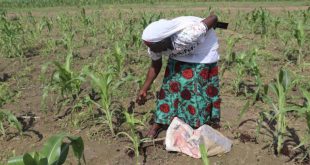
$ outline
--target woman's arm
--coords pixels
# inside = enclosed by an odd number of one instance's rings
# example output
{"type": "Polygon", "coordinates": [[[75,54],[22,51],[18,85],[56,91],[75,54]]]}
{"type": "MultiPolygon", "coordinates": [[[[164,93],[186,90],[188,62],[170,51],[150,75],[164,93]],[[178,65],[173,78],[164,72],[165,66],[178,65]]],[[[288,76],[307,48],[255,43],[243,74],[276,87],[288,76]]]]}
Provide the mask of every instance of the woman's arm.
{"type": "Polygon", "coordinates": [[[205,25],[205,27],[206,25],[208,29],[214,28],[215,27],[217,22],[218,22],[218,19],[216,15],[211,14],[211,15],[206,18],[203,20],[202,21],[205,25]]]}
{"type": "Polygon", "coordinates": [[[216,26],[217,20],[217,16],[215,15],[211,15],[204,19],[200,22],[187,27],[178,33],[173,36],[172,37],[172,41],[174,49],[173,48],[172,54],[176,55],[181,54],[183,55],[190,54],[198,44],[204,41],[208,30],[213,28],[216,26]]]}
{"type": "Polygon", "coordinates": [[[153,82],[158,75],[161,69],[162,65],[162,58],[158,59],[160,60],[152,60],[151,66],[150,67],[147,73],[146,79],[143,86],[140,91],[136,99],[136,102],[140,105],[144,104],[146,101],[147,92],[151,86],[153,82]]]}

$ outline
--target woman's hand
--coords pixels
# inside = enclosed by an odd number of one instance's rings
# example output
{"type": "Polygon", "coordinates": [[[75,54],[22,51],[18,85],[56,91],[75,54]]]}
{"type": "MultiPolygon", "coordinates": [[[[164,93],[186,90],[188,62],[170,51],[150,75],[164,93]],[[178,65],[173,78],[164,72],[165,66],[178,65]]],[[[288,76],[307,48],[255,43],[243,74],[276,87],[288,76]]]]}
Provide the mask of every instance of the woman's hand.
{"type": "Polygon", "coordinates": [[[140,91],[137,97],[136,101],[139,105],[143,105],[147,101],[146,96],[147,96],[147,92],[150,88],[155,78],[156,78],[160,71],[162,66],[162,59],[160,58],[159,60],[153,61],[152,62],[150,67],[147,73],[146,79],[143,86],[140,91]]]}
{"type": "Polygon", "coordinates": [[[146,98],[147,94],[147,91],[143,90],[141,90],[138,95],[136,99],[136,103],[138,103],[138,105],[144,105],[147,100],[146,98]]]}

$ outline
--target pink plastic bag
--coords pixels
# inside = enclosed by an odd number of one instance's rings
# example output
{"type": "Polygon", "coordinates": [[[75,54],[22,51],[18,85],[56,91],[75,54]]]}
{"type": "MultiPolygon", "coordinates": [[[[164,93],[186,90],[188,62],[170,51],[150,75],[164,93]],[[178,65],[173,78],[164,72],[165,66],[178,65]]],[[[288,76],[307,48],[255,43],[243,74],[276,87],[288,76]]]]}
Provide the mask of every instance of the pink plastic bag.
{"type": "Polygon", "coordinates": [[[208,125],[204,125],[195,130],[187,124],[178,118],[176,116],[171,123],[167,131],[165,140],[166,150],[170,151],[174,151],[181,152],[195,158],[201,158],[201,156],[199,148],[199,144],[204,143],[208,152],[208,156],[212,156],[215,155],[229,152],[231,149],[232,141],[227,138],[219,132],[208,125]]]}

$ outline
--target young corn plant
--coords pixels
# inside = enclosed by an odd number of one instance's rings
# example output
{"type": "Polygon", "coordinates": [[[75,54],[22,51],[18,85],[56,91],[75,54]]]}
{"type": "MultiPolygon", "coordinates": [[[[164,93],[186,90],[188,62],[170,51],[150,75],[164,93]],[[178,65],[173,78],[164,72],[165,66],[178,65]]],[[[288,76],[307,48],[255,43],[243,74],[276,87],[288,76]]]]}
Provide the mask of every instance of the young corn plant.
{"type": "Polygon", "coordinates": [[[310,136],[310,93],[307,89],[301,88],[300,89],[301,93],[302,91],[304,101],[303,106],[300,110],[299,112],[301,115],[305,117],[308,130],[307,132],[310,136]]]}
{"type": "Polygon", "coordinates": [[[78,102],[74,104],[74,105],[72,108],[71,119],[71,123],[74,127],[79,128],[90,121],[95,121],[95,119],[93,107],[93,100],[89,97],[91,96],[87,95],[78,100],[78,102]]]}
{"type": "Polygon", "coordinates": [[[74,40],[75,32],[76,31],[72,30],[68,32],[64,32],[63,35],[63,39],[61,40],[64,45],[65,48],[70,54],[73,53],[74,47],[74,40]]]}
{"type": "MultiPolygon", "coordinates": [[[[237,55],[234,61],[235,61],[236,65],[236,69],[234,69],[236,73],[236,78],[237,79],[233,80],[234,84],[234,89],[236,97],[239,93],[240,93],[242,88],[242,84],[244,84],[244,79],[246,75],[255,78],[255,82],[256,88],[255,93],[253,96],[253,103],[257,100],[262,93],[261,93],[263,86],[262,84],[260,70],[258,65],[256,61],[256,59],[258,55],[259,50],[255,48],[255,49],[252,50],[247,52],[243,52],[237,55]]],[[[244,93],[247,97],[248,93],[248,88],[244,86],[243,91],[244,89],[244,93]]]]}
{"type": "MultiPolygon", "coordinates": [[[[298,45],[298,52],[297,65],[300,66],[302,65],[303,59],[303,54],[302,50],[305,42],[306,36],[304,30],[304,25],[302,21],[298,21],[298,23],[295,23],[294,32],[295,33],[293,33],[298,45]]],[[[302,69],[303,71],[303,67],[301,67],[302,69]]]]}
{"type": "Polygon", "coordinates": [[[199,144],[199,148],[201,155],[202,160],[204,165],[209,165],[210,163],[209,162],[207,148],[206,148],[204,143],[202,142],[203,143],[199,144]]]}
{"type": "Polygon", "coordinates": [[[39,25],[38,22],[32,14],[31,12],[28,12],[27,15],[26,19],[27,18],[26,28],[25,28],[31,35],[32,42],[38,39],[40,33],[39,29],[39,25]]]}
{"type": "Polygon", "coordinates": [[[64,164],[67,158],[69,151],[70,145],[73,151],[73,154],[78,161],[78,165],[81,165],[82,162],[87,163],[85,162],[84,151],[84,143],[82,138],[80,137],[67,135],[67,134],[62,133],[53,136],[49,138],[40,151],[30,152],[32,153],[26,153],[21,156],[13,157],[8,160],[8,165],[60,165],[64,164]]]}
{"type": "Polygon", "coordinates": [[[224,60],[225,60],[222,65],[221,76],[223,76],[224,72],[231,67],[234,62],[235,62],[236,56],[235,52],[233,50],[235,46],[241,39],[242,38],[238,36],[238,37],[229,36],[226,40],[227,45],[226,48],[226,55],[224,60]]]}
{"type": "Polygon", "coordinates": [[[81,10],[79,18],[82,25],[82,36],[84,44],[88,43],[89,41],[88,42],[88,37],[89,35],[94,36],[95,36],[96,30],[94,26],[94,21],[91,16],[87,16],[86,13],[85,8],[81,8],[83,9],[81,10]]]}
{"type": "Polygon", "coordinates": [[[273,37],[274,35],[277,39],[279,36],[279,26],[281,23],[281,19],[278,17],[274,17],[272,22],[273,22],[274,25],[273,30],[274,28],[273,33],[273,37]]]}
{"type": "MultiPolygon", "coordinates": [[[[242,29],[242,20],[244,19],[236,19],[235,26],[234,27],[234,31],[236,31],[240,29],[241,27],[242,29]]],[[[237,18],[241,18],[242,16],[240,10],[238,10],[237,17],[237,18]]]]}
{"type": "Polygon", "coordinates": [[[253,95],[253,99],[252,104],[256,103],[254,102],[256,101],[263,98],[266,93],[267,92],[261,79],[261,75],[259,66],[256,61],[257,56],[258,58],[259,50],[256,48],[255,47],[248,55],[248,61],[246,62],[247,72],[249,75],[255,78],[255,84],[256,88],[254,93],[253,95]]]}
{"type": "Polygon", "coordinates": [[[123,69],[124,71],[124,64],[126,56],[124,52],[121,47],[120,47],[118,42],[116,42],[115,45],[115,50],[113,54],[113,56],[116,62],[116,64],[114,68],[115,68],[115,71],[118,77],[122,77],[123,69]]]}
{"type": "Polygon", "coordinates": [[[111,132],[112,136],[116,136],[115,135],[113,120],[114,110],[111,109],[112,101],[112,91],[111,91],[113,83],[113,73],[111,72],[99,73],[95,73],[91,72],[93,73],[89,73],[89,75],[92,81],[93,86],[98,90],[101,99],[98,105],[96,102],[92,102],[96,105],[97,105],[104,114],[103,121],[106,125],[107,124],[111,132]]]}
{"type": "Polygon", "coordinates": [[[136,164],[138,165],[139,163],[139,149],[141,144],[146,140],[148,140],[147,138],[141,139],[137,132],[136,126],[139,125],[143,125],[144,127],[144,123],[140,120],[135,118],[134,116],[134,112],[131,114],[126,111],[124,111],[124,114],[126,119],[126,123],[129,125],[130,131],[129,133],[125,132],[120,132],[116,135],[123,135],[127,137],[132,142],[133,146],[134,147],[127,147],[136,153],[135,154],[136,164]]]}
{"type": "Polygon", "coordinates": [[[62,37],[61,41],[65,48],[68,52],[69,53],[73,53],[74,47],[75,45],[74,38],[76,34],[76,30],[73,27],[73,19],[65,15],[61,15],[63,16],[58,16],[56,20],[59,25],[63,37],[62,37]]]}
{"type": "Polygon", "coordinates": [[[143,29],[148,25],[153,22],[159,20],[162,16],[162,14],[151,14],[143,13],[142,16],[140,23],[140,24],[143,28],[143,29]]]}
{"type": "Polygon", "coordinates": [[[5,14],[0,15],[0,49],[1,47],[0,52],[2,55],[2,56],[11,58],[16,57],[22,57],[23,55],[23,46],[25,45],[23,35],[23,29],[22,25],[18,20],[16,21],[10,21],[5,14]]]}
{"type": "Polygon", "coordinates": [[[308,163],[310,160],[309,161],[310,151],[310,141],[309,143],[310,139],[310,92],[306,91],[308,90],[303,89],[302,90],[304,97],[305,100],[304,105],[303,111],[304,111],[307,124],[308,129],[306,134],[305,137],[306,137],[303,141],[303,143],[307,146],[305,147],[307,152],[304,157],[303,159],[306,159],[304,158],[308,157],[308,163]]]}
{"type": "Polygon", "coordinates": [[[310,92],[303,88],[300,88],[301,93],[302,91],[304,102],[303,107],[298,110],[298,114],[299,113],[301,117],[305,117],[306,121],[307,128],[306,132],[301,141],[299,145],[294,148],[294,150],[300,149],[303,152],[302,157],[299,158],[299,160],[303,163],[308,163],[310,160],[309,161],[310,151],[310,92]]]}
{"type": "Polygon", "coordinates": [[[267,34],[268,30],[268,26],[270,22],[271,19],[270,14],[266,9],[260,8],[258,9],[256,9],[247,15],[246,19],[248,20],[250,25],[252,26],[251,29],[252,33],[257,33],[262,35],[260,36],[263,36],[267,34]]]}
{"type": "Polygon", "coordinates": [[[233,89],[236,96],[241,92],[241,86],[243,82],[243,78],[245,77],[246,73],[246,69],[244,64],[246,56],[246,54],[245,53],[241,53],[241,55],[240,53],[236,59],[236,70],[235,68],[236,75],[236,79],[233,80],[233,89]]]}
{"type": "Polygon", "coordinates": [[[276,126],[275,135],[276,153],[280,155],[283,146],[284,138],[286,134],[287,125],[287,121],[286,117],[288,112],[291,111],[295,110],[295,107],[288,106],[286,101],[288,92],[289,92],[294,85],[295,84],[295,80],[293,80],[289,71],[282,69],[281,69],[277,77],[276,82],[272,83],[269,84],[269,87],[275,96],[275,99],[273,99],[269,96],[265,97],[267,101],[272,107],[273,116],[271,116],[271,121],[276,121],[276,126]]]}
{"type": "MultiPolygon", "coordinates": [[[[73,56],[70,52],[67,56],[64,64],[62,64],[58,62],[54,62],[52,63],[56,68],[51,77],[50,81],[46,82],[46,78],[43,75],[41,79],[44,81],[45,86],[43,90],[43,99],[42,104],[43,106],[45,102],[48,95],[49,91],[55,91],[59,92],[60,95],[65,103],[71,100],[71,101],[77,99],[81,89],[80,87],[81,85],[85,80],[86,75],[85,75],[84,71],[78,74],[72,70],[71,65],[73,56]]],[[[42,67],[42,76],[46,71],[50,63],[48,63],[42,67]]],[[[58,98],[57,97],[56,102],[58,102],[58,98]]],[[[84,67],[83,70],[85,69],[84,67]]]]}
{"type": "Polygon", "coordinates": [[[20,123],[17,119],[15,115],[9,111],[7,110],[0,109],[0,133],[4,136],[6,136],[6,133],[4,125],[5,122],[8,122],[9,126],[17,129],[20,134],[22,134],[22,127],[20,123]]]}
{"type": "Polygon", "coordinates": [[[40,33],[42,33],[42,32],[46,27],[49,33],[50,32],[51,32],[53,28],[53,24],[52,19],[45,16],[40,20],[38,27],[39,26],[38,28],[40,33]]]}
{"type": "Polygon", "coordinates": [[[304,89],[302,91],[305,98],[304,109],[306,116],[305,114],[307,123],[308,130],[308,134],[310,135],[310,92],[309,92],[304,89]]]}

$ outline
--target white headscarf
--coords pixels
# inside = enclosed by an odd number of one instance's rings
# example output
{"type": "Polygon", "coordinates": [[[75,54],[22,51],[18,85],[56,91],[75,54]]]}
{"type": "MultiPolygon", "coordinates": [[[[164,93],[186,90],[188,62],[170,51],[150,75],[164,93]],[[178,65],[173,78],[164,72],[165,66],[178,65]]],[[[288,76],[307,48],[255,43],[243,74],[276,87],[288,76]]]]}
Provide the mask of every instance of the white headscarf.
{"type": "Polygon", "coordinates": [[[149,42],[158,42],[174,34],[188,26],[201,21],[203,20],[203,18],[191,16],[182,16],[170,20],[164,19],[159,20],[152,23],[147,26],[144,30],[142,36],[142,40],[149,42]]]}

